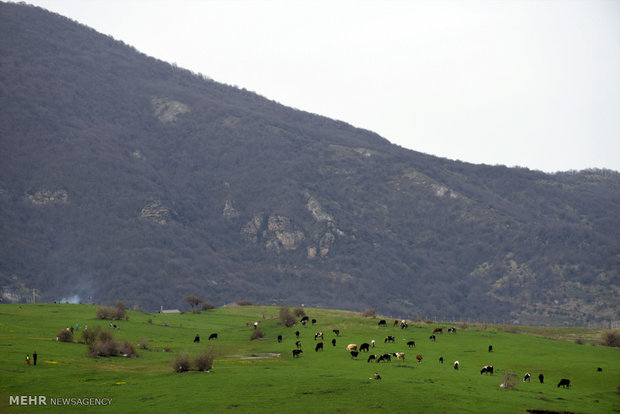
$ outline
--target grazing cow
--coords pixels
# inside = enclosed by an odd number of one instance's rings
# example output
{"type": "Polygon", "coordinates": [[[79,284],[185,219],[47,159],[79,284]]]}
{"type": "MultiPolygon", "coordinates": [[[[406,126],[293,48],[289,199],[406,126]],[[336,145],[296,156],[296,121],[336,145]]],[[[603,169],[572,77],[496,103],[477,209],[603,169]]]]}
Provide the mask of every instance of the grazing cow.
{"type": "Polygon", "coordinates": [[[309,318],[308,316],[303,316],[300,321],[301,323],[306,322],[310,319],[309,318]]]}
{"type": "Polygon", "coordinates": [[[493,350],[493,346],[491,345],[489,345],[488,350],[488,352],[492,352],[493,350]]]}
{"type": "Polygon", "coordinates": [[[450,333],[454,333],[456,332],[456,328],[454,327],[450,327],[449,329],[448,327],[448,332],[450,333]]]}
{"type": "Polygon", "coordinates": [[[530,382],[531,375],[528,371],[528,373],[526,373],[523,379],[523,382],[530,382]]]}
{"type": "Polygon", "coordinates": [[[413,341],[408,341],[407,344],[409,348],[414,347],[415,347],[415,341],[411,340],[413,341]]]}
{"type": "Polygon", "coordinates": [[[198,343],[200,342],[200,338],[198,334],[195,336],[193,343],[194,341],[194,343],[198,343]]]}
{"type": "Polygon", "coordinates": [[[368,352],[370,347],[370,344],[366,343],[362,343],[360,346],[359,351],[364,351],[368,352]]]}
{"type": "Polygon", "coordinates": [[[598,367],[597,370],[598,372],[602,372],[603,369],[600,367],[598,367]]]}
{"type": "Polygon", "coordinates": [[[544,382],[544,375],[541,373],[538,377],[541,384],[545,383],[544,382]]]}
{"type": "Polygon", "coordinates": [[[455,361],[454,364],[454,369],[457,370],[459,369],[459,361],[455,361]]]}
{"type": "Polygon", "coordinates": [[[416,357],[416,358],[418,362],[418,363],[422,363],[421,362],[423,358],[419,353],[416,357]]]}
{"type": "Polygon", "coordinates": [[[298,331],[295,332],[296,338],[299,338],[300,332],[298,331]]]}
{"type": "Polygon", "coordinates": [[[336,340],[334,337],[331,342],[333,346],[336,346],[336,340]]]}
{"type": "Polygon", "coordinates": [[[486,365],[481,369],[480,374],[489,374],[489,372],[492,376],[494,372],[494,369],[492,365],[486,365]]]}
{"type": "Polygon", "coordinates": [[[368,358],[367,362],[369,362],[373,360],[377,361],[378,359],[378,355],[370,355],[368,358]]]}
{"type": "Polygon", "coordinates": [[[377,362],[385,361],[390,362],[391,362],[391,355],[389,354],[383,354],[378,358],[377,362]]]}
{"type": "Polygon", "coordinates": [[[320,342],[316,344],[315,348],[315,352],[320,351],[318,350],[323,351],[323,342],[320,342]]]}
{"type": "Polygon", "coordinates": [[[339,329],[333,329],[333,333],[337,336],[339,336],[340,332],[339,329]]]}
{"type": "Polygon", "coordinates": [[[351,358],[353,358],[357,359],[357,358],[359,354],[359,352],[357,351],[352,351],[350,352],[351,358]]]}
{"type": "Polygon", "coordinates": [[[397,353],[393,353],[392,355],[398,359],[402,359],[404,362],[405,358],[405,353],[401,352],[397,353]]]}
{"type": "Polygon", "coordinates": [[[356,351],[358,349],[356,344],[350,344],[346,347],[346,351],[350,352],[351,351],[356,351]]]}
{"type": "Polygon", "coordinates": [[[282,335],[278,335],[277,338],[277,342],[280,343],[281,343],[283,339],[282,335]]]}
{"type": "Polygon", "coordinates": [[[319,332],[315,333],[314,339],[317,340],[317,338],[319,338],[323,339],[323,332],[319,332]]]}
{"type": "Polygon", "coordinates": [[[374,348],[375,348],[375,340],[373,340],[375,339],[371,340],[371,347],[374,348]]]}
{"type": "Polygon", "coordinates": [[[383,319],[378,322],[378,326],[387,326],[386,320],[383,319]]]}
{"type": "Polygon", "coordinates": [[[408,325],[406,321],[404,320],[402,320],[400,324],[400,328],[403,329],[409,328],[408,327],[408,325]]]}
{"type": "Polygon", "coordinates": [[[436,340],[436,336],[434,335],[432,335],[428,338],[432,341],[435,341],[436,340]]]}
{"type": "Polygon", "coordinates": [[[557,386],[559,388],[561,386],[565,388],[570,388],[570,380],[568,379],[561,379],[557,386]]]}
{"type": "Polygon", "coordinates": [[[399,323],[399,321],[398,320],[394,320],[393,326],[397,326],[399,323]]]}
{"type": "Polygon", "coordinates": [[[317,323],[316,319],[312,319],[311,321],[312,325],[316,324],[317,323]]]}
{"type": "Polygon", "coordinates": [[[432,333],[434,334],[439,333],[443,333],[443,328],[435,328],[432,333]]]}
{"type": "Polygon", "coordinates": [[[218,337],[218,334],[217,333],[213,333],[209,336],[208,340],[215,339],[219,338],[218,337]]]}
{"type": "Polygon", "coordinates": [[[296,347],[299,349],[301,349],[301,343],[302,345],[301,341],[296,341],[296,347]]]}
{"type": "Polygon", "coordinates": [[[375,371],[373,379],[374,378],[376,380],[380,380],[381,378],[381,376],[377,373],[375,371]]]}
{"type": "Polygon", "coordinates": [[[440,364],[443,364],[444,361],[443,356],[440,356],[439,360],[440,364]]]}
{"type": "Polygon", "coordinates": [[[255,321],[253,325],[254,329],[257,329],[258,325],[258,321],[255,321]]]}
{"type": "Polygon", "coordinates": [[[395,341],[395,340],[394,336],[387,336],[385,339],[384,343],[390,342],[394,343],[395,341]]]}
{"type": "Polygon", "coordinates": [[[300,356],[300,353],[304,352],[303,351],[299,349],[295,349],[297,350],[293,350],[292,353],[294,358],[300,356]]]}

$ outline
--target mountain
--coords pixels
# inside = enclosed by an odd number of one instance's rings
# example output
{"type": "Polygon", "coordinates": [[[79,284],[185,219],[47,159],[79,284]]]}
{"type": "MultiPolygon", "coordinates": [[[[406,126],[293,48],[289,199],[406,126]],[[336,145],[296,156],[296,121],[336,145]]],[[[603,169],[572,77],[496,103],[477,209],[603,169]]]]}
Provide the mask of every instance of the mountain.
{"type": "Polygon", "coordinates": [[[35,293],[37,301],[77,300],[111,304],[118,300],[145,310],[188,306],[183,297],[194,293],[217,305],[245,299],[258,304],[299,304],[356,310],[374,307],[379,313],[398,317],[520,322],[534,324],[585,324],[620,319],[620,173],[607,170],[587,170],[548,174],[523,168],[467,164],[400,148],[372,132],[337,121],[284,106],[252,92],[226,85],[145,55],[127,45],[59,15],[25,4],[0,3],[0,283],[3,301],[30,301],[35,293]]]}

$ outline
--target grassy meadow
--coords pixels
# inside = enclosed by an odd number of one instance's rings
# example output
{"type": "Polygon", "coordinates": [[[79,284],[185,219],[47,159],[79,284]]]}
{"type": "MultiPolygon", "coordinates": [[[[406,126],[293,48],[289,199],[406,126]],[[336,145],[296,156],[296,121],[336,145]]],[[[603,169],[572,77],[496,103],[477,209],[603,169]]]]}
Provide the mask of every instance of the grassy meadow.
{"type": "Polygon", "coordinates": [[[86,326],[108,328],[110,322],[96,319],[97,306],[62,304],[1,304],[0,309],[0,413],[93,412],[100,413],[169,412],[310,413],[422,413],[524,413],[529,409],[583,413],[620,413],[620,349],[594,346],[602,331],[573,328],[538,328],[480,324],[456,325],[456,333],[446,332],[450,324],[411,322],[406,330],[393,326],[390,319],[386,327],[377,326],[378,318],[363,318],[359,313],[305,308],[308,317],[317,319],[317,325],[285,327],[279,323],[279,307],[244,306],[219,308],[195,314],[150,314],[128,310],[128,320],[116,322],[120,329],[114,330],[115,337],[137,344],[147,339],[148,349],[137,349],[139,357],[89,357],[85,344],[56,342],[58,330],[80,323],[80,332],[86,326]],[[192,357],[210,349],[216,356],[212,371],[175,373],[172,368],[172,359],[185,351],[192,357]],[[367,362],[368,354],[362,351],[356,361],[344,349],[350,343],[359,344],[373,340],[378,344],[371,354],[405,352],[406,358],[385,363],[367,362]],[[110,406],[50,405],[50,398],[111,398],[110,406]],[[10,406],[10,396],[46,396],[47,406],[10,406]],[[296,330],[300,331],[303,352],[299,358],[292,358],[296,330]],[[499,387],[506,372],[516,374],[515,386],[508,389],[499,387]],[[314,333],[324,331],[324,352],[315,352],[314,333]],[[255,320],[266,336],[260,340],[250,340],[255,320]],[[38,364],[26,366],[25,356],[37,350],[38,364]],[[480,369],[487,364],[494,365],[495,375],[480,375],[480,369]],[[434,343],[428,339],[434,327],[445,327],[434,343]],[[571,379],[571,389],[556,388],[561,378],[571,379]],[[527,371],[533,375],[530,384],[520,380],[527,371]],[[383,343],[387,335],[395,336],[395,343],[383,343]],[[409,349],[405,343],[415,339],[416,348],[409,349]],[[218,333],[219,339],[208,341],[210,333],[218,333]],[[545,383],[539,384],[538,373],[544,373],[545,383]],[[452,367],[456,359],[461,363],[458,371],[452,367]],[[192,342],[196,334],[200,334],[200,343],[192,342]],[[423,355],[422,363],[417,363],[416,354],[423,355]],[[382,380],[370,379],[376,371],[382,380]],[[340,336],[336,337],[332,329],[340,329],[340,336]],[[283,336],[282,344],[276,341],[279,334],[283,336]]]}

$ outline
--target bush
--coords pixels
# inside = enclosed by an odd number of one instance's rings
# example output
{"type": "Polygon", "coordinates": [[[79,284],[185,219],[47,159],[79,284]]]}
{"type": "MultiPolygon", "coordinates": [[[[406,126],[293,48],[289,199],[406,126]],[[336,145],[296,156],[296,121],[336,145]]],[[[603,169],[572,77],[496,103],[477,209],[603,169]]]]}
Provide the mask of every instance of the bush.
{"type": "Polygon", "coordinates": [[[191,366],[189,357],[187,353],[183,351],[183,353],[176,356],[172,363],[173,370],[178,373],[186,372],[189,371],[191,366]]]}
{"type": "Polygon", "coordinates": [[[136,356],[137,356],[134,345],[130,342],[125,340],[120,343],[120,349],[119,347],[120,354],[121,354],[127,357],[136,356]]]}
{"type": "Polygon", "coordinates": [[[82,336],[82,342],[88,345],[88,352],[91,357],[102,357],[123,355],[128,356],[137,356],[134,345],[127,341],[120,341],[114,338],[114,334],[109,330],[98,327],[96,328],[83,331],[82,336]]]}
{"type": "Polygon", "coordinates": [[[601,336],[601,338],[599,342],[599,344],[603,346],[616,347],[620,347],[620,330],[608,330],[610,331],[605,331],[601,336]]]}
{"type": "Polygon", "coordinates": [[[248,300],[242,300],[235,302],[240,306],[248,306],[252,305],[252,302],[248,300]]]}
{"type": "Polygon", "coordinates": [[[290,327],[296,324],[297,323],[297,319],[296,318],[287,306],[283,305],[281,305],[279,313],[279,317],[280,323],[284,324],[286,327],[290,327]]]}
{"type": "Polygon", "coordinates": [[[202,310],[210,310],[215,308],[215,307],[212,303],[208,302],[204,301],[206,302],[202,302],[202,306],[201,307],[202,310]]]}
{"type": "Polygon", "coordinates": [[[194,366],[196,370],[201,371],[208,371],[213,368],[214,355],[213,351],[210,350],[198,355],[194,360],[194,366]]]}
{"type": "Polygon", "coordinates": [[[302,317],[306,316],[305,310],[303,307],[299,306],[295,308],[294,311],[295,316],[299,318],[302,317]]]}
{"type": "Polygon", "coordinates": [[[464,330],[468,328],[469,326],[467,322],[461,322],[457,325],[460,330],[464,330]]]}
{"type": "Polygon", "coordinates": [[[370,307],[368,308],[366,308],[362,314],[363,317],[372,318],[376,317],[376,311],[374,308],[370,307]]]}
{"type": "Polygon", "coordinates": [[[63,329],[57,333],[57,341],[62,342],[73,342],[73,335],[71,331],[66,329],[63,329]]]}
{"type": "Polygon", "coordinates": [[[515,387],[517,383],[517,376],[513,373],[509,371],[505,371],[503,375],[501,384],[502,388],[506,388],[510,389],[515,387]]]}
{"type": "Polygon", "coordinates": [[[146,338],[142,338],[138,344],[138,347],[142,349],[148,349],[148,339],[146,338]]]}
{"type": "Polygon", "coordinates": [[[251,340],[261,339],[264,337],[264,333],[258,328],[252,332],[250,339],[251,340]]]}
{"type": "Polygon", "coordinates": [[[88,345],[92,344],[95,340],[96,339],[97,329],[101,328],[97,328],[95,329],[86,329],[82,330],[81,338],[80,342],[84,344],[88,345]]]}
{"type": "Polygon", "coordinates": [[[106,306],[102,306],[97,309],[96,314],[97,318],[103,320],[120,320],[126,318],[128,321],[128,317],[126,317],[126,311],[124,303],[119,301],[115,307],[106,306]]]}
{"type": "Polygon", "coordinates": [[[581,345],[585,345],[586,343],[585,339],[580,337],[579,337],[574,340],[574,343],[581,345]]]}

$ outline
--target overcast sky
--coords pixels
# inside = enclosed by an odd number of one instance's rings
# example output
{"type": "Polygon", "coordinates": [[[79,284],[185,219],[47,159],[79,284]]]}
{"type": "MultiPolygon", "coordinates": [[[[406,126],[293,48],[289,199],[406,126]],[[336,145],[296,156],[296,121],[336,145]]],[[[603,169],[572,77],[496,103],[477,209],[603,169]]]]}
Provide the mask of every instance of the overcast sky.
{"type": "Polygon", "coordinates": [[[131,45],[149,55],[208,76],[219,82],[240,86],[288,106],[334,118],[375,132],[400,146],[451,159],[494,165],[521,166],[549,172],[589,168],[607,168],[620,171],[620,0],[362,1],[120,0],[26,0],[73,19],[131,45]]]}

